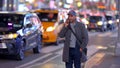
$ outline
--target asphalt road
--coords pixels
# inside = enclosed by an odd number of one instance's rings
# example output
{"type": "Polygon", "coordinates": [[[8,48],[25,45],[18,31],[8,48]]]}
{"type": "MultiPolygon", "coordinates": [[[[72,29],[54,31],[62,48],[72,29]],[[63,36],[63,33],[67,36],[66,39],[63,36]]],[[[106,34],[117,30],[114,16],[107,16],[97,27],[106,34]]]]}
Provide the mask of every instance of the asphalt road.
{"type": "MultiPolygon", "coordinates": [[[[63,43],[60,43],[59,46],[56,46],[52,44],[45,46],[41,49],[41,53],[39,54],[33,54],[32,50],[30,50],[25,53],[25,57],[24,60],[20,61],[15,60],[12,58],[9,57],[11,56],[5,56],[1,55],[0,58],[0,68],[64,68],[64,64],[61,60],[62,51],[63,43]]],[[[88,50],[89,48],[88,53],[88,57],[90,58],[95,55],[99,50],[100,52],[100,49],[104,49],[104,50],[111,46],[113,44],[115,44],[117,35],[117,30],[113,31],[101,32],[89,32],[89,39],[88,50]]]]}

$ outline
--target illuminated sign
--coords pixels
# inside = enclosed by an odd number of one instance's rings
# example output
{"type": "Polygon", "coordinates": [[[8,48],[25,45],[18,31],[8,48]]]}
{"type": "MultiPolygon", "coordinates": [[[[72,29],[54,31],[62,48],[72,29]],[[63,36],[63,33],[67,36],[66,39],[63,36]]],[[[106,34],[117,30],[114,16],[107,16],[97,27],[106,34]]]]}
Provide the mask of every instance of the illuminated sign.
{"type": "Polygon", "coordinates": [[[66,0],[66,3],[70,3],[69,4],[73,3],[73,0],[66,0]]]}

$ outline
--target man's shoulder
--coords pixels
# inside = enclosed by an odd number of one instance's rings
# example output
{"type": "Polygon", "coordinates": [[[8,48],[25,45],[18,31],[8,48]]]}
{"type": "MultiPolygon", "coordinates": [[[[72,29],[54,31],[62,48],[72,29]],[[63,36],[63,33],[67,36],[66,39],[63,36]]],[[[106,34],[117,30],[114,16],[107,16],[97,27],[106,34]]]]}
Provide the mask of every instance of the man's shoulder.
{"type": "Polygon", "coordinates": [[[76,23],[80,26],[84,26],[84,24],[82,22],[78,22],[76,23]]]}

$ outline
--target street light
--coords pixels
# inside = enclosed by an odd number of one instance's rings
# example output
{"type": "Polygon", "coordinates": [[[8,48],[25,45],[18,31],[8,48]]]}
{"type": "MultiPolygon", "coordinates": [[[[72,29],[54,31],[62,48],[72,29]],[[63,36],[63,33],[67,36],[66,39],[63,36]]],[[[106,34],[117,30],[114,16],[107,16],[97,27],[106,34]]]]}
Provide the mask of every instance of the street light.
{"type": "Polygon", "coordinates": [[[30,3],[34,3],[36,1],[34,0],[25,0],[30,3]]]}
{"type": "Polygon", "coordinates": [[[80,7],[82,6],[82,3],[81,2],[77,2],[77,6],[80,7]]]}
{"type": "Polygon", "coordinates": [[[70,4],[74,2],[73,0],[65,0],[67,1],[65,2],[70,4]]]}
{"type": "Polygon", "coordinates": [[[60,7],[61,6],[64,4],[61,2],[58,3],[60,7]]]}

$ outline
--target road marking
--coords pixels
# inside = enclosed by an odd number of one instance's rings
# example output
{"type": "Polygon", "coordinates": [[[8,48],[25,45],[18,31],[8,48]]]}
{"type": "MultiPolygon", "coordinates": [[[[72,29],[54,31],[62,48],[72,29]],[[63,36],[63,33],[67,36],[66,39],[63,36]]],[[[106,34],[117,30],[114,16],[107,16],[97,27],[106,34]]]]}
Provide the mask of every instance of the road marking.
{"type": "Polygon", "coordinates": [[[115,33],[109,36],[110,37],[117,37],[118,35],[119,34],[115,33]]]}
{"type": "Polygon", "coordinates": [[[91,33],[93,32],[88,32],[89,37],[90,36],[94,36],[97,35],[99,37],[103,37],[107,36],[112,37],[117,37],[117,33],[114,33],[113,35],[113,33],[109,31],[109,32],[102,33],[100,32],[95,32],[91,33]]]}
{"type": "Polygon", "coordinates": [[[90,36],[93,36],[98,34],[98,32],[92,32],[94,33],[88,32],[89,37],[90,36]]]}
{"type": "Polygon", "coordinates": [[[111,32],[107,32],[105,33],[98,34],[98,37],[103,37],[108,36],[113,34],[111,32]]]}
{"type": "Polygon", "coordinates": [[[62,49],[59,51],[55,52],[55,54],[57,54],[62,55],[63,51],[63,49],[62,49]]]}
{"type": "Polygon", "coordinates": [[[58,46],[50,45],[52,46],[45,47],[41,49],[41,53],[49,53],[53,51],[57,50],[63,47],[63,44],[59,44],[58,46]]]}
{"type": "Polygon", "coordinates": [[[100,49],[97,48],[97,45],[91,45],[87,47],[88,49],[87,54],[88,58],[89,58],[100,49]]]}
{"type": "Polygon", "coordinates": [[[113,65],[111,66],[109,67],[111,68],[120,68],[120,65],[111,64],[113,65]]]}
{"type": "Polygon", "coordinates": [[[24,68],[34,68],[34,66],[39,66],[48,62],[60,56],[62,56],[58,54],[58,55],[55,56],[48,59],[41,63],[38,63],[30,65],[27,67],[24,68]]]}
{"type": "Polygon", "coordinates": [[[32,64],[45,58],[51,55],[52,55],[52,53],[48,53],[50,54],[47,54],[43,56],[39,57],[41,58],[34,59],[34,60],[22,65],[21,65],[17,67],[14,68],[24,68],[24,67],[32,64]]]}
{"type": "Polygon", "coordinates": [[[85,67],[83,68],[91,68],[97,64],[98,64],[102,61],[101,60],[105,55],[105,53],[98,53],[96,54],[92,57],[85,63],[85,67]]]}

